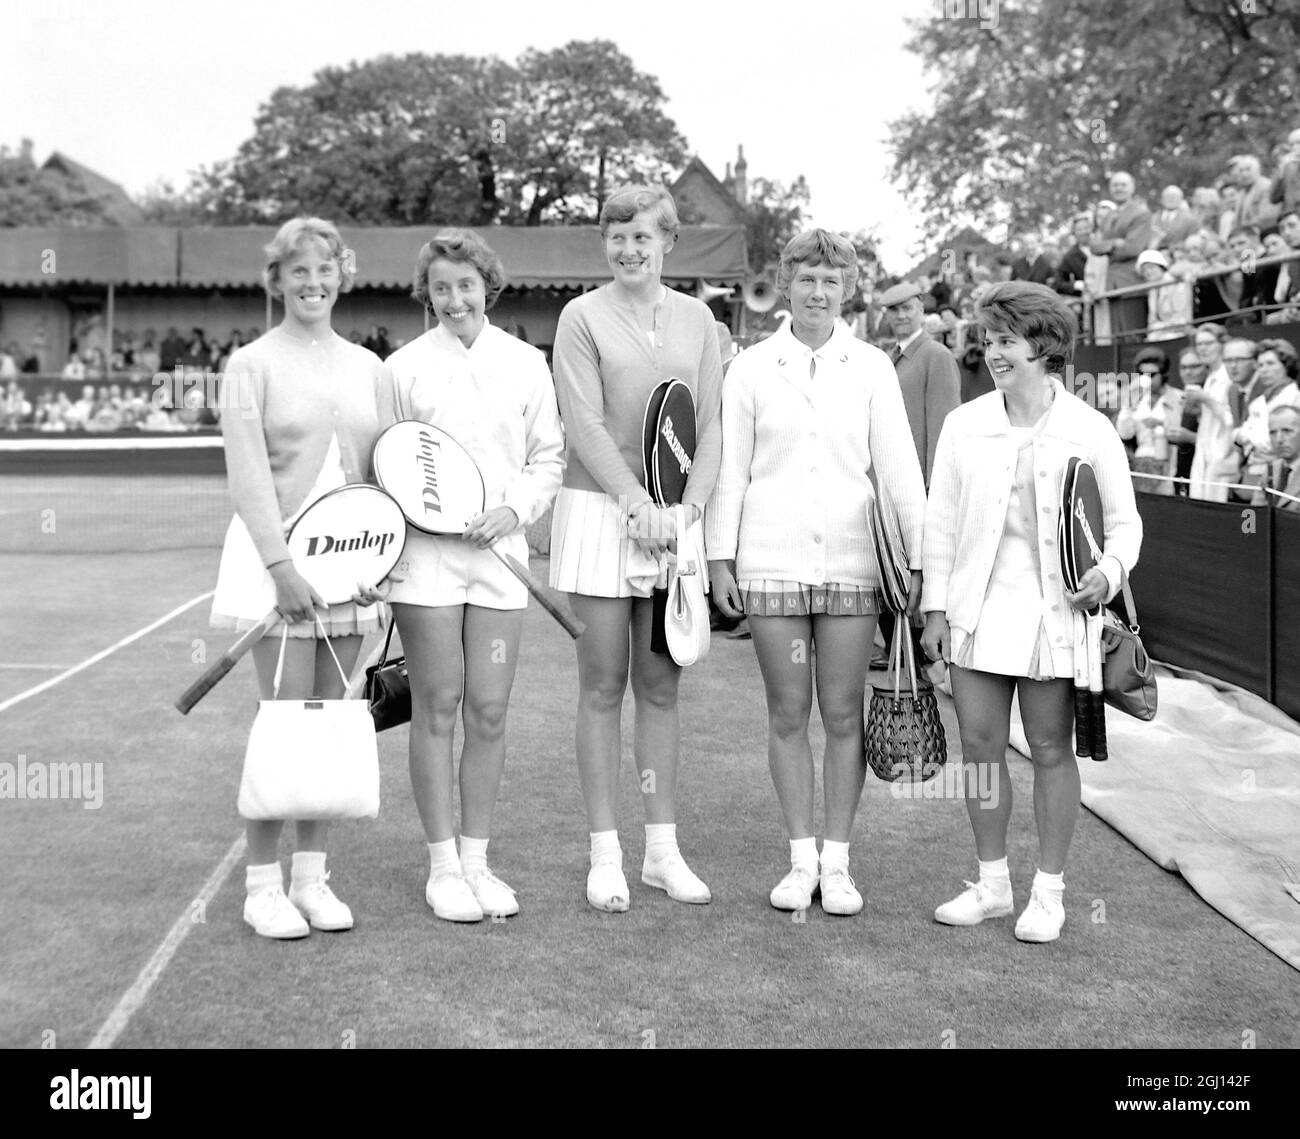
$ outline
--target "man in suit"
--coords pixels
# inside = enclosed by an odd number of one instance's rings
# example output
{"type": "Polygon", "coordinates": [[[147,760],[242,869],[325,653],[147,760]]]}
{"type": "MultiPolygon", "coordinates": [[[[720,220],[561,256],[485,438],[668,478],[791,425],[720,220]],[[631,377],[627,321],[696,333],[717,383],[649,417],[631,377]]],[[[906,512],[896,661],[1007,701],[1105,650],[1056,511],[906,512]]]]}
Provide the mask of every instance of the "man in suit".
{"type": "Polygon", "coordinates": [[[1262,230],[1276,223],[1278,219],[1279,209],[1270,200],[1272,188],[1272,180],[1263,176],[1259,158],[1253,155],[1241,155],[1233,158],[1231,170],[1241,194],[1236,216],[1236,226],[1253,225],[1262,230]]]}
{"type": "Polygon", "coordinates": [[[1084,275],[1092,232],[1092,218],[1086,213],[1075,216],[1071,224],[1071,235],[1074,243],[1064,253],[1058,266],[1053,286],[1056,292],[1076,301],[1082,296],[1084,285],[1084,275]]]}
{"type": "Polygon", "coordinates": [[[1276,458],[1269,464],[1267,489],[1281,492],[1290,497],[1284,498],[1275,495],[1267,495],[1261,490],[1255,500],[1257,506],[1270,501],[1281,509],[1300,512],[1300,407],[1285,405],[1272,409],[1269,418],[1270,450],[1276,458]]]}
{"type": "Polygon", "coordinates": [[[903,283],[888,289],[879,299],[896,342],[891,354],[898,375],[904,402],[925,481],[928,486],[940,430],[947,413],[960,404],[960,379],[956,360],[951,351],[933,339],[922,327],[924,313],[921,288],[916,283],[903,283]]]}
{"type": "MultiPolygon", "coordinates": [[[[1143,283],[1135,264],[1138,255],[1151,246],[1152,232],[1151,213],[1144,202],[1134,196],[1135,184],[1130,174],[1121,171],[1113,174],[1109,182],[1109,192],[1117,207],[1116,211],[1102,222],[1100,237],[1093,239],[1092,248],[1093,253],[1109,255],[1107,290],[1131,287],[1143,283]]],[[[1110,301],[1111,331],[1117,338],[1127,334],[1133,339],[1147,324],[1147,298],[1145,293],[1135,293],[1110,301]]]]}
{"type": "Polygon", "coordinates": [[[1020,237],[1020,255],[1012,266],[1012,280],[1022,280],[1045,285],[1052,279],[1054,271],[1049,259],[1044,255],[1038,235],[1027,232],[1020,237]]]}
{"type": "Polygon", "coordinates": [[[1152,217],[1153,248],[1171,250],[1199,229],[1200,221],[1187,204],[1182,189],[1171,184],[1163,190],[1161,196],[1161,209],[1152,217]]]}

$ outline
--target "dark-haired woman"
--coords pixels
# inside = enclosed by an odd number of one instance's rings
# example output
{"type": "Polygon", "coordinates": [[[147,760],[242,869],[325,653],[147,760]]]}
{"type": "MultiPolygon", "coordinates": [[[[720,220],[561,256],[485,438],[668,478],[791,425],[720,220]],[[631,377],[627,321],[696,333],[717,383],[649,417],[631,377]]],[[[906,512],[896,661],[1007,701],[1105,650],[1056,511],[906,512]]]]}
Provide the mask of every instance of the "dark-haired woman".
{"type": "Polygon", "coordinates": [[[488,868],[487,853],[494,809],[505,764],[505,727],[528,592],[486,547],[494,543],[526,565],[529,556],[523,528],[543,513],[560,485],[563,439],[551,378],[542,353],[491,324],[486,315],[501,294],[507,279],[497,254],[471,230],[449,229],[437,233],[417,254],[413,295],[436,317],[438,325],[387,358],[393,381],[389,419],[415,418],[442,428],[466,448],[484,476],[486,510],[468,524],[464,537],[427,535],[408,529],[407,546],[388,593],[406,657],[412,695],[409,759],[413,791],[431,857],[425,899],[440,919],[463,922],[514,915],[520,910],[514,891],[488,868]],[[452,745],[458,707],[465,727],[459,774],[462,838],[457,852],[454,827],[455,784],[452,745]]]}
{"type": "Polygon", "coordinates": [[[1058,375],[1072,354],[1076,323],[1068,306],[1049,289],[1025,282],[1006,282],[987,291],[975,313],[986,337],[985,360],[997,389],[949,413],[940,435],[926,514],[922,608],[928,617],[922,642],[929,656],[948,661],[965,763],[973,769],[966,783],[966,801],[979,861],[979,875],[958,897],[938,907],[934,918],[945,924],[970,925],[1014,911],[1005,847],[1013,797],[1006,761],[1012,696],[1017,696],[1034,772],[1034,812],[1039,838],[1038,870],[1014,933],[1023,942],[1056,940],[1064,923],[1063,870],[1080,803],[1080,779],[1072,745],[1074,668],[1071,608],[1086,609],[1112,597],[1137,560],[1142,534],[1123,446],[1107,418],[1065,390],[1058,375]],[[1086,458],[1096,470],[1104,511],[1103,557],[1072,594],[1065,589],[1056,542],[1063,474],[1070,456],[1086,458]]]}

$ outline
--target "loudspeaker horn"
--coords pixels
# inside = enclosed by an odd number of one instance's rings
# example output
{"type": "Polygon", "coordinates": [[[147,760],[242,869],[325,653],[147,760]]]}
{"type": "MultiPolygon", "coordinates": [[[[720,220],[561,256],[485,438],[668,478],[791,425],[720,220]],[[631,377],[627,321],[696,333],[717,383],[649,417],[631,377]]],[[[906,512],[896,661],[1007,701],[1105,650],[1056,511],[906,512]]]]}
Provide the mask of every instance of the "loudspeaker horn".
{"type": "Polygon", "coordinates": [[[707,304],[717,299],[732,296],[734,292],[734,287],[723,287],[711,286],[705,280],[699,279],[695,296],[707,304]]]}
{"type": "Polygon", "coordinates": [[[765,313],[771,310],[777,302],[778,296],[774,282],[766,275],[747,282],[743,290],[744,301],[748,309],[756,313],[765,313]]]}

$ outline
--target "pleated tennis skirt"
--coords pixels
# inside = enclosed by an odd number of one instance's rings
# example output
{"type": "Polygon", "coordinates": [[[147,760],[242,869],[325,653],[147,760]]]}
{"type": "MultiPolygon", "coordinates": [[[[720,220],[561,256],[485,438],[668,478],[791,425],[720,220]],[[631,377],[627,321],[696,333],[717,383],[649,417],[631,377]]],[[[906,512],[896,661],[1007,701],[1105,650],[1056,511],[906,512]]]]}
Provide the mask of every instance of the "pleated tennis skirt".
{"type": "MultiPolygon", "coordinates": [[[[617,497],[601,493],[562,487],[555,501],[552,521],[549,584],[562,592],[601,597],[650,597],[655,588],[666,589],[672,555],[660,563],[642,552],[640,548],[627,534],[627,513],[617,497]]],[[[706,568],[702,526],[696,525],[690,531],[696,547],[697,564],[706,568]]]]}

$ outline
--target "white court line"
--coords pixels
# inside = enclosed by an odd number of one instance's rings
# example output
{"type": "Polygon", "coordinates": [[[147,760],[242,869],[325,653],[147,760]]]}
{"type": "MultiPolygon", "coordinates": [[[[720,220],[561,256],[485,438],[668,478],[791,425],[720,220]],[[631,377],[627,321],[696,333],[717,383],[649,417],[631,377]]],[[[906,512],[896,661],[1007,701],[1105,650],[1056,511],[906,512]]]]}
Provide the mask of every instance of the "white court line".
{"type": "MultiPolygon", "coordinates": [[[[88,1045],[90,1049],[110,1049],[134,1014],[144,1003],[151,989],[176,953],[185,938],[197,922],[193,919],[196,904],[204,909],[219,890],[245,852],[246,836],[241,833],[211,875],[197,896],[177,919],[163,941],[88,1045]]],[[[383,646],[381,639],[366,660],[355,670],[353,679],[347,687],[348,696],[355,698],[364,682],[366,668],[378,662],[383,646]]]]}
{"type": "Polygon", "coordinates": [[[178,918],[162,942],[87,1046],[90,1050],[111,1048],[134,1014],[143,1004],[149,992],[192,929],[197,925],[195,907],[202,913],[246,851],[246,836],[241,833],[209,877],[195,899],[178,918]]]}
{"type": "Polygon", "coordinates": [[[89,667],[120,649],[141,638],[197,604],[213,596],[215,590],[211,590],[196,597],[176,608],[164,616],[54,677],[16,695],[0,703],[0,713],[4,712],[15,705],[52,687],[89,667]]]}

